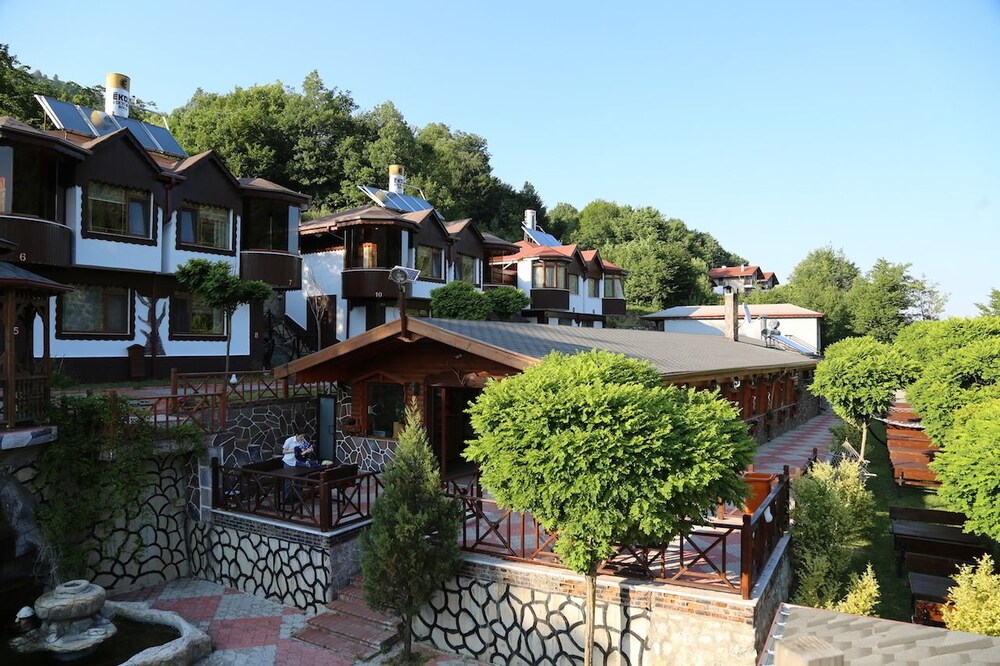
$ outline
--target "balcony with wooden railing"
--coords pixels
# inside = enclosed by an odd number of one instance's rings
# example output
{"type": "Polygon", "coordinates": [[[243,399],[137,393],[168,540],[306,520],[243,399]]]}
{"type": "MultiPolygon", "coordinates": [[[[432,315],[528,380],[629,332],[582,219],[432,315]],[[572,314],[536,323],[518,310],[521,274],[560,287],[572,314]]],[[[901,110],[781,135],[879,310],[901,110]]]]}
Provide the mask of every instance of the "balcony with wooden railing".
{"type": "MultiPolygon", "coordinates": [[[[615,554],[598,569],[601,574],[654,580],[681,586],[733,594],[749,600],[754,586],[789,526],[789,477],[787,466],[783,475],[777,475],[769,491],[751,513],[732,507],[722,507],[713,515],[688,520],[689,530],[667,543],[647,545],[618,545],[615,554]]],[[[260,471],[243,468],[224,469],[214,460],[213,465],[213,508],[328,531],[363,526],[368,522],[372,505],[383,489],[378,474],[364,473],[335,480],[337,467],[301,472],[296,469],[260,471]]],[[[563,567],[553,549],[557,534],[546,529],[529,513],[500,508],[484,490],[475,475],[444,482],[445,493],[462,504],[465,520],[458,536],[461,550],[513,561],[563,567]]]]}

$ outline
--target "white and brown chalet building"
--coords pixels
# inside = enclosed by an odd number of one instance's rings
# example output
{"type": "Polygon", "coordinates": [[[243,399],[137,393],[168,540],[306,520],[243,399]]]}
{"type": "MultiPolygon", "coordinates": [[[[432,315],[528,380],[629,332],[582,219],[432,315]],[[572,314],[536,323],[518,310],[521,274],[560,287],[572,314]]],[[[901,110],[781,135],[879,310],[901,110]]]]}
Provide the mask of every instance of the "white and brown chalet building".
{"type": "MultiPolygon", "coordinates": [[[[0,117],[0,236],[15,245],[7,260],[74,290],[49,298],[50,325],[37,318],[18,335],[32,336],[35,350],[48,344],[55,367],[85,382],[168,375],[172,367],[185,371],[222,369],[225,350],[226,323],[222,312],[206,307],[179,287],[173,271],[192,257],[227,261],[242,278],[263,280],[279,291],[300,288],[301,272],[297,233],[300,211],[309,198],[263,179],[236,179],[214,151],[188,156],[165,128],[37,95],[52,128],[41,131],[10,117],[0,117]]],[[[232,357],[235,370],[263,365],[266,333],[262,305],[240,307],[233,320],[232,357]]]]}
{"type": "Polygon", "coordinates": [[[522,314],[537,323],[602,328],[607,316],[624,315],[626,310],[623,269],[602,258],[598,250],[582,250],[576,244],[566,245],[537,227],[535,211],[528,210],[522,226],[524,239],[516,243],[516,252],[492,257],[490,263],[496,280],[503,284],[514,285],[530,296],[531,304],[522,314]]]}
{"type": "Polygon", "coordinates": [[[764,272],[758,265],[743,265],[739,266],[725,266],[709,269],[709,277],[715,287],[731,287],[736,293],[748,294],[756,289],[765,290],[776,287],[780,282],[773,272],[764,272]]]}

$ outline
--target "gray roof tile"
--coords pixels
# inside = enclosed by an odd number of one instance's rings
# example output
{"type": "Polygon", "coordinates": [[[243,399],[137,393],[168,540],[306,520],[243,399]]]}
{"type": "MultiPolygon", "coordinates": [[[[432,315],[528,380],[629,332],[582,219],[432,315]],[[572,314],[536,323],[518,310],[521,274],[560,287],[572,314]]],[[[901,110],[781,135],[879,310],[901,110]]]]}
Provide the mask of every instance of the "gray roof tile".
{"type": "Polygon", "coordinates": [[[814,367],[818,361],[796,353],[765,347],[758,341],[743,339],[738,343],[719,336],[624,329],[575,327],[519,323],[457,320],[431,318],[423,321],[448,331],[519,354],[540,358],[554,351],[568,354],[595,349],[602,349],[649,361],[664,375],[692,375],[787,367],[814,367]]]}

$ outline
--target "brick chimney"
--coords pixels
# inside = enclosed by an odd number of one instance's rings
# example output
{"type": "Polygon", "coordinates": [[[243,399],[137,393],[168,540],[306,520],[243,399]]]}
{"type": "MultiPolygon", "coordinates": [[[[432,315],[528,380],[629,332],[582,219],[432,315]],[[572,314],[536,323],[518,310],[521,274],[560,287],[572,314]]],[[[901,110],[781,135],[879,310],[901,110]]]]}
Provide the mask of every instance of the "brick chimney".
{"type": "Polygon", "coordinates": [[[738,298],[733,288],[729,286],[724,286],[724,336],[728,339],[738,342],[738,330],[739,326],[738,309],[738,298]]]}

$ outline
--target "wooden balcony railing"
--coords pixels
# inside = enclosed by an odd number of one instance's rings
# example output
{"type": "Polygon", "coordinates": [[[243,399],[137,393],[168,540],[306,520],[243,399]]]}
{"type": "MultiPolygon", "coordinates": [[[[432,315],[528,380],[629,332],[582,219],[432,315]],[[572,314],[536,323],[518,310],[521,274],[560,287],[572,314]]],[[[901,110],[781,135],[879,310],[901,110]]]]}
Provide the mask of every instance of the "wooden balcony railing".
{"type": "Polygon", "coordinates": [[[264,471],[241,468],[226,468],[221,466],[217,458],[212,459],[213,491],[213,508],[283,521],[324,531],[349,527],[369,520],[371,508],[383,490],[378,474],[364,472],[345,477],[337,475],[339,468],[317,469],[315,474],[292,478],[282,470],[264,471]]]}
{"type": "Polygon", "coordinates": [[[171,372],[171,393],[175,395],[189,395],[223,393],[227,396],[227,404],[231,405],[236,404],[269,400],[316,396],[330,393],[333,389],[333,382],[320,382],[305,384],[291,383],[284,379],[276,379],[270,371],[246,371],[234,372],[227,375],[223,372],[179,373],[174,368],[171,372]]]}
{"type": "MultiPolygon", "coordinates": [[[[699,518],[690,531],[667,543],[643,546],[619,544],[614,555],[598,569],[601,574],[647,578],[681,586],[725,592],[749,599],[755,583],[788,527],[789,479],[787,466],[758,508],[751,514],[738,511],[720,511],[717,518],[699,518]]],[[[325,531],[361,525],[370,518],[370,507],[381,494],[382,486],[377,473],[364,473],[334,482],[324,473],[291,479],[283,473],[223,468],[213,459],[213,508],[284,521],[325,531]]],[[[557,534],[544,529],[531,514],[499,508],[494,500],[486,497],[477,477],[471,476],[444,482],[445,492],[463,505],[465,521],[459,536],[461,549],[509,560],[563,567],[553,549],[557,534]]]]}
{"type": "MultiPolygon", "coordinates": [[[[788,527],[789,484],[787,468],[754,514],[733,513],[718,519],[700,518],[691,531],[665,544],[647,546],[619,545],[614,556],[600,566],[600,573],[662,580],[676,585],[733,593],[749,600],[755,582],[788,527]]],[[[562,566],[552,549],[556,535],[546,530],[529,514],[499,509],[494,501],[483,496],[481,485],[477,481],[464,484],[446,483],[446,492],[461,502],[465,510],[466,522],[459,539],[463,550],[514,560],[554,566],[562,566]]]]}

